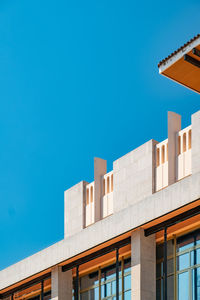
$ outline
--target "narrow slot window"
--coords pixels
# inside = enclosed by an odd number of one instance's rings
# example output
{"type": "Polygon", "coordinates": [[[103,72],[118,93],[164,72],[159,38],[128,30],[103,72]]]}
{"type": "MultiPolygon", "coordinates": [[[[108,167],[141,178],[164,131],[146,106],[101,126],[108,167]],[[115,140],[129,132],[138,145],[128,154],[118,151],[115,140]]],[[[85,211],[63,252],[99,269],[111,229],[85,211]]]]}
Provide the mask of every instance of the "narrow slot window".
{"type": "Polygon", "coordinates": [[[87,188],[86,191],[86,203],[88,206],[89,202],[89,188],[87,188]]]}
{"type": "Polygon", "coordinates": [[[111,176],[111,192],[113,192],[113,173],[111,176]]]}
{"type": "Polygon", "coordinates": [[[165,146],[163,144],[162,149],[162,165],[165,161],[165,146]]]}
{"type": "Polygon", "coordinates": [[[92,204],[93,200],[93,186],[91,186],[90,193],[90,201],[92,204]]]}
{"type": "Polygon", "coordinates": [[[187,151],[186,150],[186,133],[184,133],[183,136],[183,152],[187,151]]]}
{"type": "Polygon", "coordinates": [[[188,133],[188,149],[191,149],[191,128],[188,133]]]}
{"type": "Polygon", "coordinates": [[[108,175],[107,180],[107,194],[110,193],[110,177],[108,175]]]}
{"type": "Polygon", "coordinates": [[[156,155],[156,162],[157,168],[160,164],[160,150],[161,149],[157,148],[156,155]]]}

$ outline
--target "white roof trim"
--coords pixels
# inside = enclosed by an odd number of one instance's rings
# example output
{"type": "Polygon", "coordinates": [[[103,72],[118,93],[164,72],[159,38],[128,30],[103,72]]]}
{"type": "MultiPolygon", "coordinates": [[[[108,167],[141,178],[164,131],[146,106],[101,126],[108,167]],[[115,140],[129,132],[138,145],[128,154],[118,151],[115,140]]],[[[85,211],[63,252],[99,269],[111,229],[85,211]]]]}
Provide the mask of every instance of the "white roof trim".
{"type": "Polygon", "coordinates": [[[183,57],[186,53],[190,52],[192,49],[200,44],[200,37],[194,41],[189,44],[175,54],[160,65],[159,70],[160,75],[162,73],[173,64],[183,57]]]}

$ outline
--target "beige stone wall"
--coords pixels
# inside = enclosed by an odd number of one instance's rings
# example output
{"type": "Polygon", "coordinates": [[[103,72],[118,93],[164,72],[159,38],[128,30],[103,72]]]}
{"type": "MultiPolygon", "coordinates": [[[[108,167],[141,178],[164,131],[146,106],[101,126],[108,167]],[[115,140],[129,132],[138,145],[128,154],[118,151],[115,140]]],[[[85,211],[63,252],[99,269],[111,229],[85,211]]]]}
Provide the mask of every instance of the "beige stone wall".
{"type": "Polygon", "coordinates": [[[113,199],[114,213],[123,209],[131,205],[140,201],[154,192],[154,183],[155,175],[154,177],[155,165],[155,146],[157,142],[151,139],[150,141],[137,148],[114,162],[113,167],[114,184],[113,193],[113,199]]]}
{"type": "Polygon", "coordinates": [[[84,210],[85,202],[85,187],[87,184],[87,182],[81,181],[81,182],[77,184],[71,188],[65,191],[64,196],[65,205],[64,206],[64,234],[65,238],[66,238],[75,234],[83,229],[85,224],[84,225],[85,219],[85,208],[84,210]]]}

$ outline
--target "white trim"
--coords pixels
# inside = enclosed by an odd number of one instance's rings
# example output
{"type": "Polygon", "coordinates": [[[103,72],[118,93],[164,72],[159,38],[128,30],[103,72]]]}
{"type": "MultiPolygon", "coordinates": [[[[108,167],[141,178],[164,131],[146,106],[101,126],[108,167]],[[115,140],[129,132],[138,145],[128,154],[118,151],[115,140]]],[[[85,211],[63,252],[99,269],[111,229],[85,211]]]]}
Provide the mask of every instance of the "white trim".
{"type": "Polygon", "coordinates": [[[168,68],[173,64],[183,57],[186,53],[190,52],[192,49],[200,44],[200,37],[194,41],[189,44],[185,47],[179,51],[160,65],[159,69],[159,73],[161,74],[168,68]]]}

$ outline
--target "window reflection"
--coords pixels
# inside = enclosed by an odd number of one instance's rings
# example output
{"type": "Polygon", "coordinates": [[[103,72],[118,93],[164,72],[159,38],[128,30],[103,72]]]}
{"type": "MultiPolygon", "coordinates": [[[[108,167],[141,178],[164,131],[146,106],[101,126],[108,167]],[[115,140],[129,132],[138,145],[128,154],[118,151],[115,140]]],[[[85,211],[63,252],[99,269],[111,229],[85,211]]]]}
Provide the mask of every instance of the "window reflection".
{"type": "Polygon", "coordinates": [[[177,257],[177,270],[181,270],[180,271],[185,269],[189,267],[190,262],[189,257],[189,253],[186,253],[177,257]]]}
{"type": "MultiPolygon", "coordinates": [[[[99,270],[93,273],[91,273],[80,278],[80,300],[100,300],[99,296],[101,293],[101,299],[108,300],[108,299],[112,300],[116,300],[116,263],[105,268],[99,270]]],[[[119,299],[122,300],[122,292],[124,295],[124,299],[130,299],[131,289],[131,259],[129,258],[119,263],[119,299]]]]}
{"type": "MultiPolygon", "coordinates": [[[[189,300],[200,300],[200,229],[184,236],[180,237],[174,242],[172,240],[168,242],[168,252],[167,250],[168,258],[167,257],[168,274],[167,286],[168,292],[168,299],[189,300]],[[175,293],[175,289],[174,285],[176,279],[176,296],[175,293]],[[174,268],[174,264],[176,261],[176,268],[174,268]],[[173,256],[176,252],[176,258],[173,256]],[[175,271],[175,277],[173,276],[175,271]]],[[[164,277],[163,270],[163,244],[157,246],[157,251],[156,256],[157,260],[156,271],[156,300],[163,300],[163,281],[164,277]]]]}
{"type": "Polygon", "coordinates": [[[178,275],[178,299],[181,300],[188,300],[189,298],[189,273],[187,272],[185,272],[178,275]]]}
{"type": "Polygon", "coordinates": [[[42,285],[42,281],[38,282],[37,283],[28,285],[26,288],[20,289],[12,294],[12,297],[11,295],[5,298],[2,299],[7,300],[11,300],[13,297],[13,300],[29,300],[27,299],[34,300],[40,300],[43,293],[43,300],[47,300],[51,299],[51,278],[48,278],[44,280],[42,285]],[[42,287],[43,285],[43,289],[42,291],[42,287]]]}

